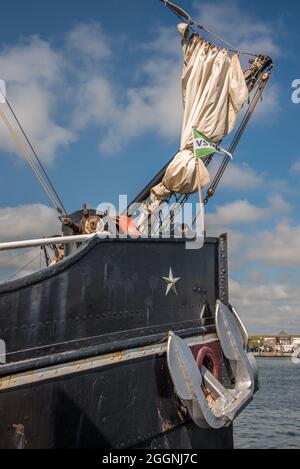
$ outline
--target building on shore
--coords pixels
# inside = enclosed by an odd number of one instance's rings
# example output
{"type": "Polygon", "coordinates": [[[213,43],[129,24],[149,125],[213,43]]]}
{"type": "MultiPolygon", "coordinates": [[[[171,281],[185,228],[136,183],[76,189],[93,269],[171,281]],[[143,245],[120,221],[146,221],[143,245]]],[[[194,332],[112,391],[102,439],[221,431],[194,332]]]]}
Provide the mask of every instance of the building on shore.
{"type": "Polygon", "coordinates": [[[300,336],[291,335],[283,331],[278,334],[273,336],[260,336],[250,337],[249,340],[250,348],[258,349],[263,352],[270,352],[293,353],[296,349],[300,348],[300,336]]]}
{"type": "Polygon", "coordinates": [[[293,344],[294,348],[300,348],[300,337],[295,338],[293,340],[293,344]]]}
{"type": "Polygon", "coordinates": [[[282,332],[276,337],[277,343],[277,345],[280,346],[284,347],[287,346],[291,346],[293,345],[294,337],[284,332],[282,332]]]}

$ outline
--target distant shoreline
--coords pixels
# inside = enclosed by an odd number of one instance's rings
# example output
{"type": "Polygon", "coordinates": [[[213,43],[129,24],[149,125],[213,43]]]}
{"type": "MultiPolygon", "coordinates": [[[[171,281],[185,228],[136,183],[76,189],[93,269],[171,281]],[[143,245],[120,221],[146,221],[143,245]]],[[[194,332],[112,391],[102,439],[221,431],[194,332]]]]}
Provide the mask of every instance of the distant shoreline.
{"type": "Polygon", "coordinates": [[[256,352],[252,354],[257,358],[292,358],[294,354],[290,353],[272,352],[256,352]]]}

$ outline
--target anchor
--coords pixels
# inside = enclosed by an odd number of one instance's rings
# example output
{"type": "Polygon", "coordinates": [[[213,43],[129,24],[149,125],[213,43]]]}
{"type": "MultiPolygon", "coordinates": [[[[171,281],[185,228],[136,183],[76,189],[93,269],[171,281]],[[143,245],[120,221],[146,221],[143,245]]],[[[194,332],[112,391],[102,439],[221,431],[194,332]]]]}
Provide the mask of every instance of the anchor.
{"type": "Polygon", "coordinates": [[[176,393],[187,409],[192,419],[197,426],[204,429],[219,429],[230,426],[242,411],[248,406],[259,387],[256,362],[253,356],[247,353],[248,334],[242,322],[234,308],[226,306],[218,301],[216,307],[216,324],[217,334],[225,357],[229,362],[234,378],[234,389],[226,389],[221,382],[213,376],[208,369],[204,366],[199,370],[191,350],[186,343],[171,331],[169,337],[167,357],[169,369],[176,393]],[[213,402],[209,403],[202,388],[205,387],[213,397],[213,402]]]}

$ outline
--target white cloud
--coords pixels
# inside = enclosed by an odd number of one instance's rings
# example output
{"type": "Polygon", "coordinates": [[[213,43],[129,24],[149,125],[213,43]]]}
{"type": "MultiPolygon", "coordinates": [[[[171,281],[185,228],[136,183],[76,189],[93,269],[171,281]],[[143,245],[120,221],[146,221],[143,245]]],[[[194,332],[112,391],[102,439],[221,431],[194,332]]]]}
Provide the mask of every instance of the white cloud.
{"type": "Polygon", "coordinates": [[[78,100],[74,113],[74,127],[83,128],[93,126],[99,127],[99,131],[104,131],[104,135],[99,142],[99,151],[104,154],[111,154],[123,148],[130,140],[140,136],[152,130],[166,138],[170,138],[180,135],[180,124],[181,118],[178,109],[180,105],[180,101],[176,96],[179,90],[174,91],[178,86],[176,79],[162,86],[161,81],[166,80],[162,74],[161,80],[155,83],[155,78],[153,75],[153,87],[146,86],[138,89],[132,88],[124,92],[109,83],[105,78],[95,77],[90,79],[78,100]]]}
{"type": "MultiPolygon", "coordinates": [[[[16,46],[4,48],[0,53],[0,61],[1,77],[7,81],[7,96],[24,128],[29,135],[42,160],[48,162],[53,161],[59,148],[72,142],[75,137],[71,131],[58,123],[58,112],[60,108],[60,100],[58,91],[61,87],[65,64],[63,57],[57,52],[52,49],[48,43],[36,37],[32,37],[16,46]]],[[[0,149],[19,155],[19,151],[15,144],[10,137],[1,120],[0,135],[0,149]]],[[[0,105],[8,117],[10,114],[6,105],[0,105]]],[[[11,117],[10,122],[15,123],[11,117]]]]}
{"type": "Polygon", "coordinates": [[[260,261],[267,265],[274,267],[288,267],[286,268],[300,267],[300,226],[292,226],[286,222],[282,222],[273,229],[273,230],[260,232],[255,237],[246,252],[246,255],[248,259],[260,261]]]}
{"type": "MultiPolygon", "coordinates": [[[[25,93],[23,86],[11,86],[11,92],[12,100],[19,119],[24,127],[40,157],[44,162],[51,163],[56,156],[60,147],[65,147],[75,140],[75,136],[72,131],[65,128],[57,123],[55,116],[55,107],[59,104],[52,90],[48,89],[37,83],[27,83],[25,93]]],[[[13,141],[9,141],[11,142],[7,145],[7,149],[14,152],[17,150],[13,141]]],[[[20,131],[16,128],[18,135],[20,135],[20,131]]],[[[7,130],[5,134],[7,136],[7,130]]]]}
{"type": "Polygon", "coordinates": [[[110,154],[115,152],[122,148],[130,141],[150,131],[157,134],[166,139],[177,138],[179,146],[181,124],[183,113],[180,79],[181,69],[181,49],[177,31],[166,28],[159,31],[155,41],[139,46],[139,50],[146,50],[149,57],[140,64],[137,76],[139,83],[124,90],[120,83],[110,80],[97,69],[88,78],[84,84],[82,92],[77,98],[73,116],[74,127],[84,128],[92,125],[98,127],[103,135],[99,143],[99,149],[101,153],[110,154]],[[155,52],[155,59],[150,57],[155,52]]]}
{"type": "Polygon", "coordinates": [[[112,52],[109,42],[106,36],[103,32],[100,23],[96,22],[91,22],[87,23],[83,23],[79,24],[71,31],[67,35],[67,45],[74,52],[78,54],[85,60],[89,60],[98,61],[110,57],[112,52]]]}
{"type": "Polygon", "coordinates": [[[291,169],[290,169],[292,173],[300,173],[300,158],[298,159],[297,159],[291,167],[291,169]]]}
{"type": "Polygon", "coordinates": [[[261,55],[269,55],[276,58],[280,53],[278,38],[278,25],[273,25],[267,21],[263,21],[250,14],[246,7],[241,8],[240,3],[236,1],[228,1],[218,2],[194,2],[195,15],[203,25],[226,40],[231,42],[233,46],[243,52],[248,52],[261,55]]]}
{"type": "MultiPolygon", "coordinates": [[[[242,191],[246,191],[254,189],[264,184],[265,174],[261,174],[252,169],[247,163],[237,163],[234,161],[229,164],[229,165],[222,179],[221,184],[221,189],[228,189],[242,191]]],[[[220,161],[218,157],[215,157],[209,168],[212,175],[216,173],[216,171],[219,167],[220,161]]]]}
{"type": "Polygon", "coordinates": [[[281,330],[286,330],[292,333],[300,333],[300,308],[299,304],[300,288],[293,287],[283,284],[275,284],[271,285],[260,283],[253,285],[230,280],[230,290],[231,302],[237,309],[248,328],[250,333],[277,333],[281,330]]]}
{"type": "Polygon", "coordinates": [[[292,210],[292,208],[290,204],[279,194],[272,194],[268,197],[269,207],[269,215],[270,217],[274,217],[276,221],[281,220],[287,216],[292,210]]]}
{"type": "Polygon", "coordinates": [[[262,99],[258,104],[256,108],[251,123],[255,124],[259,121],[263,121],[265,125],[270,125],[277,116],[280,110],[280,97],[281,93],[280,88],[277,83],[273,83],[273,80],[271,76],[271,80],[264,92],[262,99]],[[268,119],[266,120],[266,116],[268,119]]]}
{"type": "Polygon", "coordinates": [[[182,105],[180,95],[180,86],[179,82],[180,70],[179,66],[171,61],[167,62],[157,60],[155,64],[151,62],[145,64],[143,69],[148,79],[151,79],[151,86],[144,86],[138,89],[134,88],[130,89],[126,92],[126,104],[117,108],[110,123],[110,129],[101,142],[99,147],[101,151],[108,153],[115,152],[119,145],[119,149],[130,140],[150,131],[166,139],[178,138],[178,147],[180,139],[180,132],[182,117],[182,105]],[[115,146],[110,145],[113,139],[115,146]],[[115,129],[118,129],[118,134],[116,135],[115,129]]]}
{"type": "MultiPolygon", "coordinates": [[[[47,206],[39,204],[14,207],[0,208],[0,242],[8,242],[41,238],[45,236],[53,236],[61,233],[61,227],[55,211],[47,206]]],[[[17,272],[16,278],[28,275],[44,267],[45,265],[43,254],[40,248],[33,248],[33,249],[6,251],[0,251],[0,281],[6,281],[17,272]]]]}
{"type": "Polygon", "coordinates": [[[5,282],[19,278],[24,277],[33,273],[46,266],[45,259],[43,253],[40,248],[32,248],[34,249],[4,252],[0,252],[0,282],[5,282]]]}
{"type": "Polygon", "coordinates": [[[294,253],[294,249],[300,251],[297,240],[293,242],[293,237],[297,236],[297,228],[291,228],[288,221],[284,221],[291,211],[291,206],[284,201],[279,194],[269,198],[268,203],[265,207],[258,207],[245,200],[240,200],[221,206],[217,206],[214,212],[206,215],[206,228],[208,235],[217,236],[221,233],[229,233],[229,255],[230,267],[232,271],[246,274],[249,268],[253,268],[256,263],[256,268],[270,266],[280,269],[284,267],[291,268],[299,266],[299,258],[298,253],[294,253]],[[260,227],[262,223],[272,224],[273,219],[277,224],[281,220],[281,230],[278,226],[273,229],[264,230],[260,227]]]}
{"type": "Polygon", "coordinates": [[[230,227],[240,226],[250,224],[252,225],[260,221],[275,217],[278,219],[282,219],[284,217],[290,212],[291,208],[288,203],[284,201],[280,195],[277,194],[269,198],[269,205],[266,207],[258,207],[252,204],[247,200],[238,200],[231,203],[220,206],[217,206],[214,212],[207,215],[206,220],[208,233],[215,233],[218,231],[226,231],[230,227]]]}
{"type": "Polygon", "coordinates": [[[155,38],[151,41],[142,44],[138,46],[138,49],[144,50],[151,53],[154,51],[168,58],[173,56],[175,60],[181,60],[182,56],[180,45],[180,38],[174,24],[174,27],[161,27],[156,31],[155,38]]]}
{"type": "MultiPolygon", "coordinates": [[[[2,48],[0,55],[0,63],[1,75],[3,79],[7,80],[8,84],[8,91],[11,83],[19,83],[23,85],[38,81],[39,83],[51,84],[57,82],[62,76],[63,58],[59,53],[52,49],[49,43],[35,36],[32,36],[14,46],[6,46],[2,48]]],[[[26,93],[26,86],[23,92],[26,93]]]]}
{"type": "Polygon", "coordinates": [[[217,207],[215,213],[207,215],[207,220],[208,226],[212,225],[225,227],[230,226],[252,223],[261,220],[265,219],[267,215],[267,210],[263,208],[256,207],[246,200],[240,200],[229,204],[217,207]]]}
{"type": "Polygon", "coordinates": [[[118,112],[117,109],[118,107],[115,98],[113,87],[104,77],[93,76],[84,85],[80,93],[78,94],[73,113],[73,125],[77,128],[82,129],[92,125],[105,127],[115,119],[118,112]]]}
{"type": "MultiPolygon", "coordinates": [[[[183,115],[180,78],[182,65],[182,55],[179,37],[175,27],[157,29],[154,39],[147,43],[133,46],[138,53],[145,52],[143,61],[132,72],[130,78],[133,82],[125,88],[114,71],[118,68],[117,61],[112,60],[115,53],[118,59],[123,42],[110,40],[104,32],[100,22],[79,23],[65,35],[65,40],[59,49],[37,37],[31,37],[14,46],[3,48],[0,54],[0,67],[8,85],[8,95],[42,160],[51,163],[58,155],[60,151],[79,138],[79,132],[92,126],[99,129],[99,139],[98,146],[101,153],[110,154],[125,146],[130,141],[148,132],[152,132],[167,140],[177,140],[179,145],[181,124],[183,115]]],[[[203,22],[210,22],[215,15],[214,28],[221,26],[230,32],[234,31],[235,38],[245,42],[249,37],[250,25],[256,39],[271,44],[275,53],[276,49],[270,24],[262,27],[262,23],[247,17],[234,5],[234,15],[238,24],[233,28],[230,13],[230,27],[224,26],[223,15],[228,16],[230,9],[219,4],[201,8],[203,22]]],[[[242,185],[242,181],[247,185],[259,183],[249,168],[235,166],[231,171],[233,183],[237,187],[242,185]]],[[[278,105],[278,89],[273,85],[265,95],[265,105],[258,108],[258,114],[275,109],[278,105]]],[[[0,149],[18,154],[18,151],[10,140],[5,130],[1,127],[0,149]]],[[[230,172],[223,183],[230,179],[230,172]]]]}
{"type": "MultiPolygon", "coordinates": [[[[280,43],[278,40],[278,24],[274,24],[267,21],[263,21],[250,13],[248,9],[238,1],[232,0],[219,2],[194,2],[195,16],[205,26],[211,31],[229,42],[236,48],[242,52],[246,52],[261,55],[267,55],[274,59],[281,55],[280,43]]],[[[276,117],[280,109],[280,89],[277,83],[276,84],[271,77],[271,82],[268,84],[263,96],[263,101],[258,104],[251,122],[264,119],[267,115],[269,121],[276,117]]],[[[244,68],[248,68],[247,59],[241,55],[244,68]]],[[[216,41],[209,37],[209,40],[216,41]]]]}
{"type": "Polygon", "coordinates": [[[29,205],[14,207],[0,208],[0,241],[5,242],[23,240],[54,235],[61,232],[61,230],[55,210],[41,204],[37,204],[33,205],[29,205]]]}
{"type": "MultiPolygon", "coordinates": [[[[111,153],[123,147],[131,140],[151,130],[166,139],[177,138],[179,145],[182,109],[180,81],[181,65],[181,52],[180,41],[175,28],[162,28],[154,41],[139,47],[147,51],[147,57],[138,68],[138,84],[124,88],[113,72],[114,68],[111,62],[113,45],[103,32],[100,24],[95,22],[79,24],[66,35],[65,42],[60,49],[53,48],[51,44],[36,37],[32,37],[14,46],[4,48],[0,54],[0,66],[3,78],[7,81],[8,97],[43,162],[51,163],[57,156],[60,149],[68,146],[78,138],[79,131],[93,126],[99,128],[99,148],[102,153],[111,153]],[[61,113],[63,113],[65,125],[59,123],[61,113]],[[114,143],[112,147],[112,136],[114,143]]],[[[0,149],[19,155],[19,151],[1,122],[0,127],[1,136],[0,149]]],[[[132,70],[132,78],[136,80],[136,70],[132,70]]]]}
{"type": "MultiPolygon", "coordinates": [[[[110,104],[106,122],[106,131],[99,145],[100,151],[104,153],[112,153],[129,141],[144,133],[151,131],[166,139],[180,139],[180,131],[183,113],[181,100],[180,79],[182,64],[182,56],[177,30],[173,28],[162,28],[157,31],[155,39],[138,47],[150,54],[156,54],[154,59],[149,58],[139,66],[139,76],[143,76],[143,80],[145,84],[129,88],[126,92],[106,81],[106,96],[103,100],[105,109],[109,94],[114,94],[114,99],[110,104]],[[114,127],[118,128],[118,135],[114,132],[114,127]],[[114,146],[110,145],[113,138],[114,146]]],[[[230,33],[229,37],[235,40],[242,47],[250,46],[259,49],[259,53],[269,53],[275,56],[279,55],[279,48],[277,44],[276,30],[270,25],[248,16],[234,3],[229,5],[219,4],[202,4],[197,7],[201,9],[203,23],[211,24],[216,32],[220,26],[222,33],[230,33]]],[[[225,177],[224,184],[238,188],[251,186],[256,187],[262,183],[262,176],[256,176],[252,170],[244,165],[234,165],[225,177]]],[[[263,101],[258,106],[256,113],[257,119],[265,118],[266,115],[274,116],[278,113],[280,91],[277,85],[273,84],[266,90],[263,101]]],[[[87,113],[91,112],[91,122],[96,123],[95,115],[92,105],[87,107],[87,113]]],[[[92,92],[92,103],[98,103],[96,88],[92,92]]],[[[98,123],[103,127],[103,114],[98,110],[99,118],[98,123]]],[[[102,86],[99,94],[102,96],[102,86]]]]}

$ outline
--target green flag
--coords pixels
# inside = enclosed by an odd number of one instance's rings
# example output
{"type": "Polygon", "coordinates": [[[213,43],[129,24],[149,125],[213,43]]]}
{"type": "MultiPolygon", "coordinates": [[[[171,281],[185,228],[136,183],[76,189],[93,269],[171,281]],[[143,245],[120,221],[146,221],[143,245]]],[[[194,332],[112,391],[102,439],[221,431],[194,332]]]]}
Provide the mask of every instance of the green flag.
{"type": "Polygon", "coordinates": [[[196,158],[200,159],[204,159],[213,154],[217,152],[218,153],[223,153],[227,155],[232,159],[232,155],[228,152],[220,147],[211,140],[195,129],[193,129],[193,137],[194,153],[196,158]]]}

